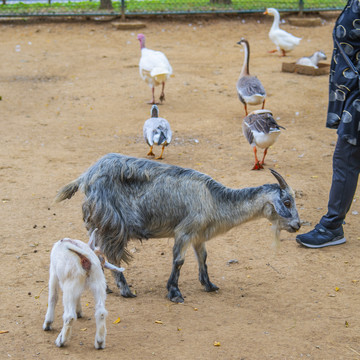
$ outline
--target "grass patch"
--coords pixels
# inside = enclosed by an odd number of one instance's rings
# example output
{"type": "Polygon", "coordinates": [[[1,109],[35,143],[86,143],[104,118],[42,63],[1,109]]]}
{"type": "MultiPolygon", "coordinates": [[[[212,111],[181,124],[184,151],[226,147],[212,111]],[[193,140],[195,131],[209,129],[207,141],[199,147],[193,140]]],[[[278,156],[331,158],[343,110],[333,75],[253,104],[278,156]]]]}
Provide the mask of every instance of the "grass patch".
{"type": "MultiPolygon", "coordinates": [[[[125,14],[169,13],[186,12],[236,12],[258,12],[262,11],[267,7],[273,6],[271,1],[260,1],[234,0],[229,4],[210,3],[211,0],[125,0],[125,14]]],[[[22,2],[15,4],[0,4],[0,16],[35,14],[40,15],[48,15],[65,14],[69,15],[92,14],[118,14],[121,10],[121,1],[113,1],[114,10],[99,10],[100,5],[100,1],[85,1],[73,2],[69,1],[64,3],[55,2],[47,3],[30,3],[22,2]]],[[[346,5],[346,0],[335,0],[331,1],[321,0],[304,0],[304,10],[324,10],[341,9],[346,5]]],[[[280,10],[292,10],[297,11],[299,8],[299,0],[291,1],[292,0],[283,1],[276,1],[276,8],[280,10]]]]}

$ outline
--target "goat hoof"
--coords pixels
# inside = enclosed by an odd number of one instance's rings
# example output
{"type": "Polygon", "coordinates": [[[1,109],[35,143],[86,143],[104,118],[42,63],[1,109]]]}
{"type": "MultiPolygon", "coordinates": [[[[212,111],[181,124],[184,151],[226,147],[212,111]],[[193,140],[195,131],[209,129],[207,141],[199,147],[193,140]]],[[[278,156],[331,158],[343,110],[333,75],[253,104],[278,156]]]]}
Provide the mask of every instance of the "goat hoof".
{"type": "Polygon", "coordinates": [[[129,290],[127,291],[120,291],[121,296],[125,297],[126,298],[133,298],[137,296],[137,295],[133,293],[129,290]]]}
{"type": "Polygon", "coordinates": [[[183,303],[184,301],[184,297],[183,299],[182,295],[179,290],[170,290],[168,294],[168,297],[170,301],[177,303],[183,303]]]}
{"type": "Polygon", "coordinates": [[[51,324],[53,323],[50,322],[48,323],[44,323],[43,326],[43,330],[46,331],[51,331],[51,324]]]}
{"type": "Polygon", "coordinates": [[[219,286],[218,288],[215,284],[212,283],[209,283],[209,284],[205,286],[205,291],[208,292],[213,292],[219,290],[219,286]]]}
{"type": "Polygon", "coordinates": [[[95,343],[95,347],[97,350],[101,350],[105,348],[105,343],[102,341],[98,341],[95,343]]]}

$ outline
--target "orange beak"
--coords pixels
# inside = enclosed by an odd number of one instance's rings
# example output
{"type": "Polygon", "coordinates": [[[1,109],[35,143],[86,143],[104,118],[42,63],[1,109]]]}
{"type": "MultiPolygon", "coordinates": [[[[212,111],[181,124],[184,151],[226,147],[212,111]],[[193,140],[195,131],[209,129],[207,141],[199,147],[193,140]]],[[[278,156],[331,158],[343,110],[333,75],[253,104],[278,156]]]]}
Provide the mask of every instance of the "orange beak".
{"type": "Polygon", "coordinates": [[[268,14],[267,9],[263,14],[267,15],[268,14]]]}

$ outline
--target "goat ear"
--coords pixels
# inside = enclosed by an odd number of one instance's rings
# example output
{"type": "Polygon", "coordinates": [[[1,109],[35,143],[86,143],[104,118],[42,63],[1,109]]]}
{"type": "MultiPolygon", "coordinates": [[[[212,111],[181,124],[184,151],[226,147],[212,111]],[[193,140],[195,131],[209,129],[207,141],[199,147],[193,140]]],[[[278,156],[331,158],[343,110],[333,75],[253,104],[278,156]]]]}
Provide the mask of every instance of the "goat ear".
{"type": "Polygon", "coordinates": [[[274,176],[278,181],[281,189],[286,189],[290,187],[288,185],[282,176],[276,171],[275,170],[270,168],[271,169],[269,169],[274,176]]]}
{"type": "Polygon", "coordinates": [[[93,250],[95,249],[96,239],[96,233],[98,229],[99,228],[95,228],[91,234],[88,244],[89,247],[93,250]]]}
{"type": "Polygon", "coordinates": [[[110,270],[111,270],[119,272],[123,272],[125,269],[122,267],[120,267],[120,268],[106,261],[105,262],[104,267],[110,270]]]}

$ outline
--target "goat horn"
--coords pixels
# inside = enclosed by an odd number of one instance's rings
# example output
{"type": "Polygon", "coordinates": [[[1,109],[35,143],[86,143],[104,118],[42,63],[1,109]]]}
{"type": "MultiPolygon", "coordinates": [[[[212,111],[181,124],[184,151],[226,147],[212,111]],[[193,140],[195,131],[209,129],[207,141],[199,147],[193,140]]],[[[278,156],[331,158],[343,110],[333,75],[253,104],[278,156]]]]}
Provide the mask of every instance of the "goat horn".
{"type": "Polygon", "coordinates": [[[122,272],[126,269],[122,267],[120,267],[120,268],[106,261],[105,262],[104,267],[110,270],[116,271],[118,272],[122,272]]]}
{"type": "Polygon", "coordinates": [[[284,179],[278,172],[273,169],[269,168],[271,169],[269,169],[274,176],[278,181],[281,189],[285,189],[289,187],[285,180],[284,179]]]}
{"type": "Polygon", "coordinates": [[[95,248],[96,241],[96,237],[95,235],[98,229],[99,228],[95,228],[91,234],[88,244],[91,249],[94,250],[95,248]]]}

